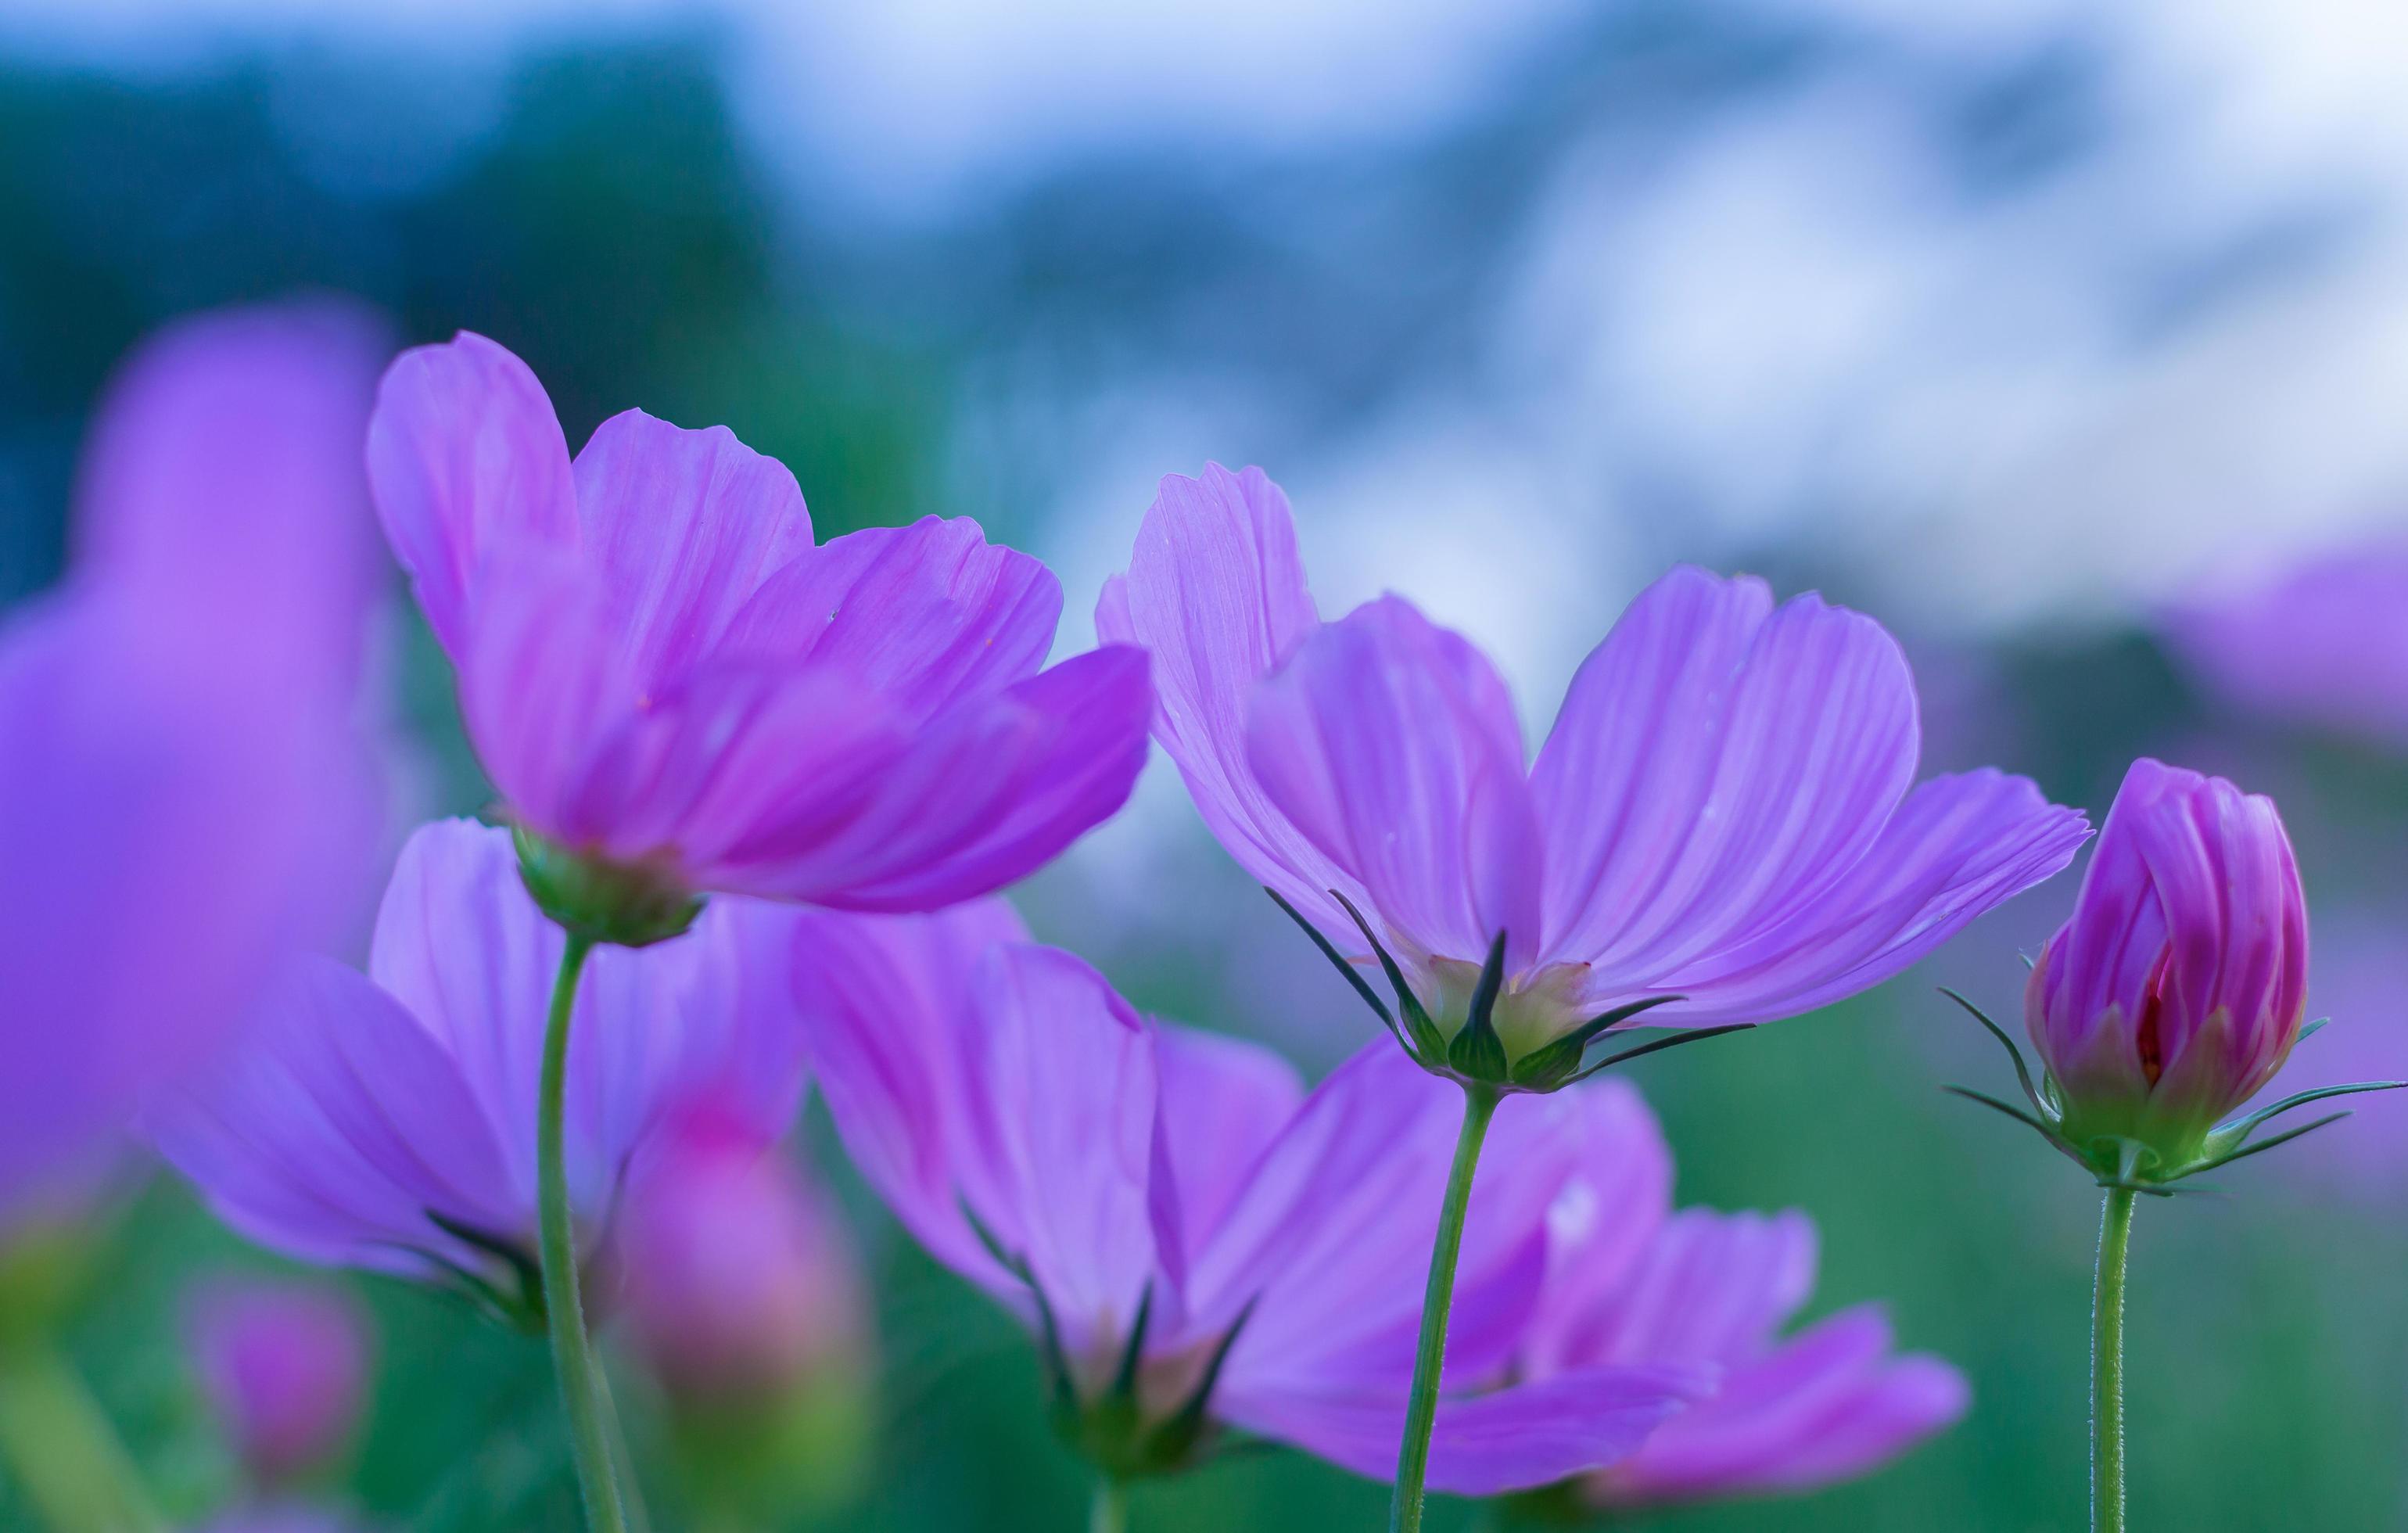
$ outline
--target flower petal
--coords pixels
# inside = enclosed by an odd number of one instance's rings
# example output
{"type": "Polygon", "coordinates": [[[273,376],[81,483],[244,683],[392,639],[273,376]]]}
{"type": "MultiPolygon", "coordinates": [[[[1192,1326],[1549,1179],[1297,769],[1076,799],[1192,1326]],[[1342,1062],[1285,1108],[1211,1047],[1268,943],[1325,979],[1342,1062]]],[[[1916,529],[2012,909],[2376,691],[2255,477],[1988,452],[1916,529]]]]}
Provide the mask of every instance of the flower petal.
{"type": "MultiPolygon", "coordinates": [[[[1913,789],[1865,855],[1813,904],[1746,939],[1656,976],[1652,988],[1687,997],[1649,1016],[1683,1025],[1764,1021],[1802,1013],[1857,993],[1899,972],[1938,948],[1972,920],[2065,867],[2089,833],[2081,812],[2050,804],[2030,781],[1986,769],[1929,780],[1913,789]]],[[[1611,976],[1593,976],[1594,1004],[1603,1004],[1611,976]]]]}
{"type": "Polygon", "coordinates": [[[1247,1040],[1158,1023],[1155,1028],[1160,1108],[1156,1115],[1151,1182],[1157,1243],[1172,1279],[1185,1289],[1184,1255],[1204,1246],[1261,1157],[1288,1124],[1305,1096],[1294,1067],[1275,1051],[1247,1040]]]}
{"type": "Polygon", "coordinates": [[[1403,599],[1387,595],[1321,629],[1299,647],[1285,667],[1257,689],[1250,709],[1249,758],[1271,803],[1369,893],[1377,914],[1413,953],[1480,964],[1498,932],[1508,935],[1508,972],[1525,967],[1540,947],[1541,849],[1534,804],[1525,779],[1519,731],[1504,684],[1483,656],[1460,637],[1433,625],[1403,599]]]}
{"type": "Polygon", "coordinates": [[[746,609],[730,641],[733,647],[842,668],[905,717],[919,723],[963,700],[1017,683],[1037,672],[1053,642],[1063,603],[1058,580],[1039,561],[1017,550],[987,543],[977,521],[927,517],[905,528],[871,528],[835,538],[768,583],[746,609]]]}
{"type": "Polygon", "coordinates": [[[462,331],[452,342],[406,351],[386,372],[367,432],[367,465],[374,499],[395,555],[411,577],[429,624],[455,662],[465,660],[469,590],[488,556],[503,549],[574,551],[580,536],[577,500],[566,446],[549,397],[522,360],[486,337],[462,331]]]}
{"type": "Polygon", "coordinates": [[[1870,619],[1804,595],[1766,615],[1769,595],[1758,581],[1727,581],[1684,566],[1643,593],[1581,669],[1534,773],[1534,789],[1550,840],[1566,850],[1550,867],[1548,960],[1591,964],[1598,987],[1624,993],[1656,989],[1661,973],[1722,951],[1814,906],[1866,854],[1913,779],[1918,750],[1917,707],[1906,664],[1894,640],[1870,619]]]}
{"type": "Polygon", "coordinates": [[[718,886],[853,910],[896,911],[936,909],[992,892],[1033,871],[1124,804],[1143,764],[1150,695],[1143,652],[1117,645],[1073,658],[994,695],[950,709],[867,777],[850,798],[808,776],[792,778],[794,824],[734,841],[707,877],[718,886]]]}
{"type": "Polygon", "coordinates": [[[964,1158],[953,1168],[959,1193],[1004,1250],[1022,1262],[1061,1328],[1069,1356],[1089,1357],[1121,1341],[1156,1269],[1148,1193],[1157,1086],[1153,1035],[1094,969],[1060,950],[1016,944],[993,949],[980,966],[972,1001],[979,1035],[970,1051],[964,1158]]]}
{"type": "Polygon", "coordinates": [[[984,953],[1000,944],[1026,941],[1026,932],[1005,901],[991,897],[929,915],[884,916],[808,911],[800,918],[792,975],[812,1072],[853,1163],[912,1234],[936,1258],[995,1293],[1024,1298],[1019,1282],[995,1263],[963,1215],[956,1168],[971,1153],[966,1136],[971,1053],[981,1046],[971,985],[984,953]]]}
{"type": "Polygon", "coordinates": [[[1141,645],[1153,653],[1159,708],[1154,726],[1211,833],[1252,877],[1279,892],[1348,952],[1360,949],[1359,935],[1326,892],[1337,886],[1361,905],[1369,904],[1359,884],[1313,846],[1266,796],[1246,756],[1246,705],[1255,684],[1281,666],[1320,624],[1298,557],[1292,517],[1284,493],[1256,467],[1236,474],[1211,463],[1200,479],[1167,475],[1141,524],[1127,574],[1107,583],[1095,616],[1102,641],[1141,645]]]}
{"type": "Polygon", "coordinates": [[[768,579],[813,550],[811,524],[795,477],[782,464],[749,450],[724,426],[688,431],[632,408],[604,422],[575,459],[573,472],[586,562],[600,584],[617,646],[646,690],[677,678],[721,643],[740,612],[768,579]]]}
{"type": "Polygon", "coordinates": [[[433,1224],[430,1212],[506,1236],[520,1234],[521,1204],[491,1119],[445,1044],[389,995],[338,963],[313,957],[297,961],[272,988],[247,1047],[230,1053],[150,1113],[146,1128],[161,1153],[195,1184],[220,1218],[252,1239],[301,1259],[428,1277],[435,1269],[429,1253],[475,1269],[485,1258],[433,1224]]]}
{"type": "Polygon", "coordinates": [[[1843,1481],[1872,1470],[1962,1418],[1970,1395],[1961,1374],[1934,1357],[1890,1355],[1890,1330],[1877,1311],[1868,1308],[1836,1314],[1756,1359],[1731,1368],[1718,1392],[1670,1421],[1629,1460],[1593,1482],[1599,1499],[1612,1505],[1637,1505],[1801,1491],[1843,1481]]]}
{"type": "MultiPolygon", "coordinates": [[[[1711,1386],[1711,1376],[1684,1368],[1589,1369],[1440,1404],[1432,1439],[1427,1484],[1434,1492],[1482,1497],[1541,1486],[1617,1463],[1640,1449],[1652,1433],[1711,1386]]],[[[1224,1391],[1224,1414],[1240,1426],[1296,1445],[1366,1477],[1385,1480],[1393,1475],[1406,1411],[1405,1393],[1398,1391],[1328,1396],[1283,1395],[1261,1397],[1224,1391]]]]}

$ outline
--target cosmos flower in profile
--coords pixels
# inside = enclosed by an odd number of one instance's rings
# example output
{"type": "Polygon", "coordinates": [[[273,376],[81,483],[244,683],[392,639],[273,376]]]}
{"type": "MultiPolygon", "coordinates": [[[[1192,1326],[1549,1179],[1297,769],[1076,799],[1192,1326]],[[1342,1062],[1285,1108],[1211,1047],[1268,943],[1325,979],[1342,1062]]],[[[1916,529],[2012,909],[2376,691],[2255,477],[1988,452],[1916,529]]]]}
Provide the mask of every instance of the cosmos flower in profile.
{"type": "Polygon", "coordinates": [[[1535,762],[1502,680],[1478,650],[1391,595],[1324,624],[1307,591],[1286,498],[1258,468],[1234,475],[1213,465],[1200,480],[1168,477],[1141,528],[1128,573],[1107,585],[1096,613],[1101,636],[1152,651],[1160,702],[1154,728],[1216,838],[1354,972],[1376,962],[1397,991],[1398,1036],[1428,1068],[1509,1089],[1548,1090],[1572,1077],[1590,1040],[1633,1020],[1688,1028],[1753,1024],[1814,1010],[1896,975],[1985,911],[2064,867],[2087,834],[2080,813],[2049,804],[2030,781],[1989,769],[1915,781],[1920,743],[1915,690],[1900,648],[1874,621],[1807,595],[1777,606],[1763,581],[1677,567],[1640,595],[1582,667],[1535,762]]]}
{"type": "Polygon", "coordinates": [[[793,475],[720,428],[686,431],[634,409],[608,420],[572,460],[547,395],[523,362],[489,339],[465,336],[402,354],[385,376],[367,441],[378,511],[436,636],[456,666],[466,725],[510,821],[529,837],[529,872],[550,910],[622,941],[626,908],[647,904],[635,935],[675,929],[686,895],[724,891],[851,909],[924,910],[986,893],[1030,872],[1122,805],[1142,763],[1150,692],[1142,652],[1109,647],[1041,670],[1060,614],[1060,585],[1035,558],[990,543],[968,518],[859,532],[819,545],[793,475]]]}
{"type": "MultiPolygon", "coordinates": [[[[322,957],[291,964],[274,985],[245,1048],[218,1061],[164,1100],[147,1120],[151,1140],[228,1225],[259,1243],[300,1260],[461,1283],[522,1322],[535,1306],[537,1076],[544,1041],[546,1000],[566,938],[522,886],[509,832],[461,820],[423,825],[406,846],[379,915],[366,974],[322,957]]],[[[805,1083],[784,974],[794,912],[751,900],[725,900],[707,910],[684,937],[642,950],[596,952],[580,992],[566,1092],[566,1166],[575,1223],[587,1261],[609,1258],[623,1198],[650,1174],[687,1107],[709,1102],[728,1132],[767,1147],[790,1125],[805,1083]]]]}
{"type": "MultiPolygon", "coordinates": [[[[923,1245],[1024,1319],[1046,1351],[1057,1428],[1112,1479],[1182,1469],[1236,1432],[1284,1441],[1365,1475],[1386,1477],[1404,1423],[1426,1257],[1453,1139],[1455,1096],[1383,1044],[1366,1049],[1310,1093],[1268,1050],[1141,1019],[1094,970],[1066,953],[1030,944],[1007,908],[991,900],[924,917],[805,916],[795,968],[818,1082],[853,1161],[923,1245]]],[[[1597,1138],[1556,1132],[1562,1113],[1598,1110],[1630,1127],[1635,1095],[1571,1093],[1499,1127],[1514,1152],[1497,1158],[1467,1237],[1448,1397],[1439,1415],[1431,1483],[1470,1496],[1540,1485],[1621,1460],[1712,1382],[1712,1371],[1678,1364],[1571,1368],[1542,1382],[1512,1383],[1505,1373],[1547,1268],[1549,1211],[1597,1138]]],[[[1645,1182],[1651,1163],[1641,1133],[1618,1173],[1645,1182]]]]}
{"type": "Polygon", "coordinates": [[[222,1049],[281,953],[327,938],[367,889],[379,778],[353,724],[364,614],[379,574],[358,453],[376,364],[376,328],[353,311],[319,306],[232,310],[180,322],[145,345],[106,394],[84,454],[67,577],[0,624],[0,974],[6,974],[7,1022],[0,1030],[0,1217],[33,1216],[82,1183],[150,1099],[222,1049]]]}

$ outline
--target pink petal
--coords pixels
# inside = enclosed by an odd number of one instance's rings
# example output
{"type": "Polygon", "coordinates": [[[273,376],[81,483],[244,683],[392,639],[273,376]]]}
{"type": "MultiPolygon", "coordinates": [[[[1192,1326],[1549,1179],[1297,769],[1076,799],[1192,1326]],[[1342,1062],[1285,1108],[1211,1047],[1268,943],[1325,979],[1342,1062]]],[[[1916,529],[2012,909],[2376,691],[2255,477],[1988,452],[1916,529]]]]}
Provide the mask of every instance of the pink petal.
{"type": "Polygon", "coordinates": [[[986,898],[929,915],[884,916],[805,912],[794,950],[793,981],[814,1078],[853,1164],[913,1236],[939,1260],[996,1293],[1021,1297],[1021,1283],[996,1266],[963,1215],[956,1168],[972,1153],[967,1141],[968,1096],[976,1085],[968,1062],[980,1044],[980,1020],[972,1006],[972,982],[984,953],[999,944],[1025,941],[1025,930],[1003,900],[986,898]]]}
{"type": "Polygon", "coordinates": [[[1184,1254],[1208,1243],[1234,1197],[1241,1191],[1259,1159],[1286,1126],[1305,1096],[1294,1067],[1275,1051],[1251,1041],[1166,1024],[1155,1025],[1159,1101],[1150,1182],[1156,1238],[1166,1267],[1182,1288],[1185,1288],[1184,1254]]]}
{"type": "Polygon", "coordinates": [[[975,520],[926,517],[905,528],[871,528],[835,538],[768,583],[747,608],[731,640],[736,646],[842,668],[910,720],[926,721],[952,705],[1018,682],[1037,672],[1053,642],[1062,604],[1059,583],[1039,560],[1018,551],[988,543],[975,520]]]}
{"type": "Polygon", "coordinates": [[[1895,642],[1872,620],[1804,595],[1766,615],[1769,596],[1758,581],[1726,581],[1687,567],[1675,569],[1635,601],[1578,676],[1535,771],[1535,790],[1550,839],[1568,850],[1554,862],[1548,885],[1549,960],[1591,964],[1600,991],[1660,990],[1659,975],[1730,948],[1820,902],[1869,852],[1914,777],[1918,748],[1915,697],[1905,662],[1895,642]]]}
{"type": "MultiPolygon", "coordinates": [[[[1438,1493],[1488,1497],[1540,1486],[1620,1462],[1641,1448],[1651,1434],[1711,1385],[1710,1377],[1691,1368],[1595,1368],[1440,1404],[1432,1442],[1427,1484],[1438,1493]]],[[[1255,1432],[1284,1440],[1369,1478],[1387,1480],[1394,1472],[1405,1413],[1405,1392],[1399,1391],[1319,1397],[1294,1395],[1262,1397],[1225,1390],[1222,1406],[1228,1419],[1255,1432]]]]}
{"type": "Polygon", "coordinates": [[[547,394],[523,361],[492,340],[464,331],[452,343],[406,351],[386,371],[367,434],[367,464],[375,500],[395,556],[410,575],[431,626],[455,661],[465,660],[469,589],[488,556],[504,550],[575,550],[579,537],[578,505],[566,442],[547,394]]]}
{"type": "Polygon", "coordinates": [[[1268,797],[1322,852],[1361,882],[1380,916],[1412,951],[1479,964],[1499,931],[1509,935],[1508,972],[1523,968],[1539,949],[1540,838],[1533,800],[1524,779],[1519,729],[1502,682],[1483,656],[1459,637],[1434,625],[1400,598],[1388,595],[1308,638],[1283,670],[1257,689],[1250,712],[1249,758],[1268,797]]]}
{"type": "Polygon", "coordinates": [[[799,488],[785,466],[745,448],[724,426],[687,431],[635,409],[605,421],[576,458],[573,471],[587,570],[599,582],[617,644],[635,677],[649,689],[675,679],[721,644],[746,604],[772,576],[812,550],[812,529],[799,488]]]}
{"type": "Polygon", "coordinates": [[[1254,879],[1277,890],[1349,952],[1360,946],[1354,926],[1326,891],[1337,886],[1363,906],[1361,886],[1312,844],[1261,790],[1246,754],[1246,707],[1255,683],[1280,666],[1320,624],[1306,582],[1286,496],[1258,467],[1234,474],[1212,463],[1199,479],[1166,476],[1140,528],[1127,575],[1107,583],[1096,611],[1097,634],[1104,642],[1140,644],[1154,653],[1159,705],[1154,731],[1181,771],[1207,826],[1254,879]]]}

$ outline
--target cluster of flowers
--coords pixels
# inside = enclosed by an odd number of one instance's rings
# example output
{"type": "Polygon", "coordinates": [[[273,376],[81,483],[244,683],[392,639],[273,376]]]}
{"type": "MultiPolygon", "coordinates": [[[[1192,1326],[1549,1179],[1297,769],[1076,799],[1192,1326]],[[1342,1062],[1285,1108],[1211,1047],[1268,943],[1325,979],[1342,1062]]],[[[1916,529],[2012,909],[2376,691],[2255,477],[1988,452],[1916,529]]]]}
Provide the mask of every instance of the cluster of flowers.
{"type": "MultiPolygon", "coordinates": [[[[1111,1488],[1265,1439],[1398,1483],[1398,1526],[1418,1526],[1423,1485],[1553,1512],[1809,1488],[1877,1467],[1966,1410],[1964,1382],[1937,1359],[1899,1354],[1873,1308],[1783,1334],[1813,1286],[1816,1236],[1805,1217],[1672,1209],[1670,1151],[1636,1092],[1596,1072],[1636,1053],[1803,1013],[1883,981],[2073,858],[2090,827],[2023,779],[1990,770],[1918,781],[1917,698],[1899,646],[1865,615],[1683,567],[1641,594],[1584,664],[1534,760],[1501,680],[1480,652],[1393,595],[1324,623],[1308,592],[1285,497],[1259,470],[1167,479],[1096,614],[1102,646],[1047,668],[1063,595],[1048,570],[960,518],[815,541],[795,479],[731,437],[620,414],[572,458],[546,394],[517,357],[476,336],[403,353],[369,401],[373,338],[339,315],[276,310],[200,321],[159,342],[119,387],[91,451],[72,577],[0,635],[0,949],[11,1003],[0,1051],[0,1249],[30,1249],[132,1126],[237,1231],[288,1256],[447,1285],[554,1341],[591,1522],[616,1530],[634,1490],[585,1335],[589,1312],[616,1314],[714,1452],[778,1455],[866,1359],[865,1306],[834,1219],[776,1145],[814,1083],[860,1171],[925,1249],[1025,1322],[1041,1354],[1054,1423],[1111,1488]],[[1076,955],[1034,943],[996,895],[1121,808],[1153,737],[1173,759],[1209,828],[1345,974],[1387,1032],[1310,1091],[1271,1051],[1141,1016],[1076,955]],[[425,824],[400,850],[362,971],[322,956],[376,845],[378,780],[361,719],[368,499],[446,654],[501,824],[425,824]]],[[[2246,1153],[2263,1113],[2218,1125],[2272,1076],[2301,1032],[2306,940],[2299,876],[2272,806],[2216,780],[2142,761],[2111,813],[2072,919],[2037,958],[2026,1002],[2043,1072],[2017,1114],[2124,1199],[2246,1153]]],[[[0,1375],[39,1325],[0,1325],[0,1375]]]]}

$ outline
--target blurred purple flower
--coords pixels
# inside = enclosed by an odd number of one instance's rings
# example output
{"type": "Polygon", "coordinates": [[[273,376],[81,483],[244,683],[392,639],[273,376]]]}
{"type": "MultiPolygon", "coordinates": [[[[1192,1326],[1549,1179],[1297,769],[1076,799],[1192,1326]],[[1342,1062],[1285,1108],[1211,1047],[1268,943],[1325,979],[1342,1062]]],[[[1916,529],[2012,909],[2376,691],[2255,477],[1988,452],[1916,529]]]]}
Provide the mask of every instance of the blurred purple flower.
{"type": "Polygon", "coordinates": [[[193,1350],[202,1384],[253,1483],[272,1486],[322,1466],[346,1448],[363,1410],[370,1343],[366,1318],[354,1304],[327,1288],[283,1282],[222,1282],[204,1292],[195,1306],[191,1326],[193,1350]]]}
{"type": "Polygon", "coordinates": [[[2164,626],[2174,649],[2201,680],[2244,709],[2273,718],[2341,730],[2395,747],[2408,747],[2408,540],[2393,536],[2306,561],[2257,586],[2199,599],[2169,614],[2164,626]]]}
{"type": "Polygon", "coordinates": [[[1961,1418],[1970,1397],[1961,1375],[1935,1357],[1892,1354],[1890,1329],[1876,1306],[1834,1314],[1784,1340],[1779,1330],[1813,1292],[1817,1243],[1813,1222],[1796,1211],[1770,1216],[1689,1209],[1668,1216],[1660,1206],[1610,1217],[1598,1210],[1559,1210],[1548,1282],[1520,1367],[1525,1377],[1542,1380],[1570,1366],[1710,1364],[1723,1370],[1719,1390],[1667,1423],[1633,1456],[1559,1493],[1584,1506],[1615,1508],[1801,1492],[1868,1473],[1961,1418]]]}
{"type": "Polygon", "coordinates": [[[358,451],[374,368],[373,329],[350,311],[322,308],[234,311],[178,324],[143,350],[106,396],[85,459],[70,575],[0,628],[0,974],[7,974],[8,1022],[0,1043],[0,1211],[19,1210],[82,1171],[154,1093],[220,1047],[280,949],[329,936],[364,879],[377,826],[376,776],[351,724],[362,612],[375,570],[358,451]]]}
{"type": "Polygon", "coordinates": [[[629,1196],[623,1236],[625,1311],[635,1341],[660,1379],[679,1397],[713,1405],[764,1401],[795,1389],[806,1375],[832,1366],[853,1370],[866,1362],[870,1323],[849,1242],[825,1197],[791,1161],[766,1148],[752,1126],[709,1107],[686,1115],[672,1130],[652,1175],[629,1196]]]}
{"type": "Polygon", "coordinates": [[[305,1502],[277,1502],[243,1508],[197,1526],[191,1533],[366,1533],[366,1526],[336,1510],[305,1502]]]}
{"type": "MultiPolygon", "coordinates": [[[[854,1162],[921,1242],[1046,1338],[1061,1405],[1090,1454],[1113,1474],[1154,1473],[1189,1463],[1219,1423],[1298,1446],[1364,1475],[1387,1477],[1403,1426],[1426,1258],[1454,1139],[1456,1096],[1384,1045],[1365,1050],[1308,1095],[1283,1060],[1257,1046],[1141,1020],[1092,968],[1064,952],[1030,945],[1006,906],[990,900],[929,917],[806,916],[796,962],[817,1079],[854,1162]]],[[[1498,1129],[1512,1148],[1491,1161],[1467,1232],[1448,1380],[1455,1388],[1438,1416],[1431,1484],[1471,1495],[1541,1484],[1622,1459],[1711,1378],[1685,1366],[1581,1368],[1535,1384],[1492,1388],[1517,1344],[1547,1262],[1549,1208],[1569,1182],[1599,1168],[1642,1185],[1669,1175],[1645,1110],[1618,1084],[1540,1102],[1498,1129]],[[1561,1132],[1565,1118],[1599,1114],[1594,1134],[1561,1132]]]]}
{"type": "MultiPolygon", "coordinates": [[[[156,1145],[237,1231],[296,1258],[433,1279],[449,1274],[495,1285],[503,1300],[529,1297],[537,1213],[535,1115],[547,1000],[565,938],[535,908],[519,879],[509,833],[461,820],[424,825],[406,846],[380,912],[366,976],[326,959],[305,962],[282,974],[251,1044],[164,1101],[148,1125],[156,1145]]],[[[593,954],[578,997],[566,1096],[567,1178],[577,1223],[590,1248],[610,1232],[623,1193],[647,1176],[683,1110],[709,1101],[764,1146],[789,1125],[804,1084],[784,973],[794,913],[751,900],[718,901],[685,937],[638,952],[607,948],[593,954]]]]}
{"type": "Polygon", "coordinates": [[[2135,1139],[2157,1154],[2156,1170],[2170,1171],[2197,1161],[2217,1122],[2270,1082],[2292,1050],[2304,1021],[2308,933],[2303,893],[2291,848],[2272,800],[2244,794],[2232,783],[2143,758],[2133,763],[2114,803],[2069,921],[2042,948],[2026,986],[2027,1026],[2055,1089],[2062,1137],[2079,1148],[2114,1139],[2135,1139]]]}
{"type": "Polygon", "coordinates": [[[1140,533],[1129,573],[1108,583],[1096,612],[1102,637],[1152,650],[1160,701],[1155,728],[1208,824],[1229,852],[1357,963],[1369,949],[1332,892],[1363,910],[1443,1033],[1460,1028],[1491,941],[1503,933],[1506,986],[1493,1017],[1510,1061],[1564,1037],[1586,1019],[1649,997],[1681,996],[1646,1021],[1685,1026],[1767,1021],[1831,1003],[1898,973],[1985,910],[2066,866],[2087,831],[2080,813],[2049,805],[2029,781],[1988,769],[1914,783],[1919,744],[1915,692],[1900,649],[1872,620],[1805,595],[1776,608],[1764,582],[1677,567],[1638,598],[1583,666],[1534,765],[1502,681],[1478,651],[1392,595],[1323,625],[1307,591],[1286,498],[1257,468],[1238,476],[1211,465],[1201,480],[1167,477],[1140,533]]]}
{"type": "Polygon", "coordinates": [[[457,666],[466,727],[514,822],[579,857],[690,890],[720,890],[856,909],[928,910],[993,890],[1034,869],[1122,805],[1141,765],[1150,693],[1141,652],[1105,648],[1039,673],[1060,614],[1059,582],[1030,556],[989,544],[968,518],[859,532],[816,547],[801,494],[785,467],[747,450],[724,427],[685,431],[633,409],[605,422],[572,463],[547,395],[523,362],[492,341],[466,333],[452,343],[407,351],[386,374],[368,438],[369,471],[385,527],[436,635],[457,666]]]}

